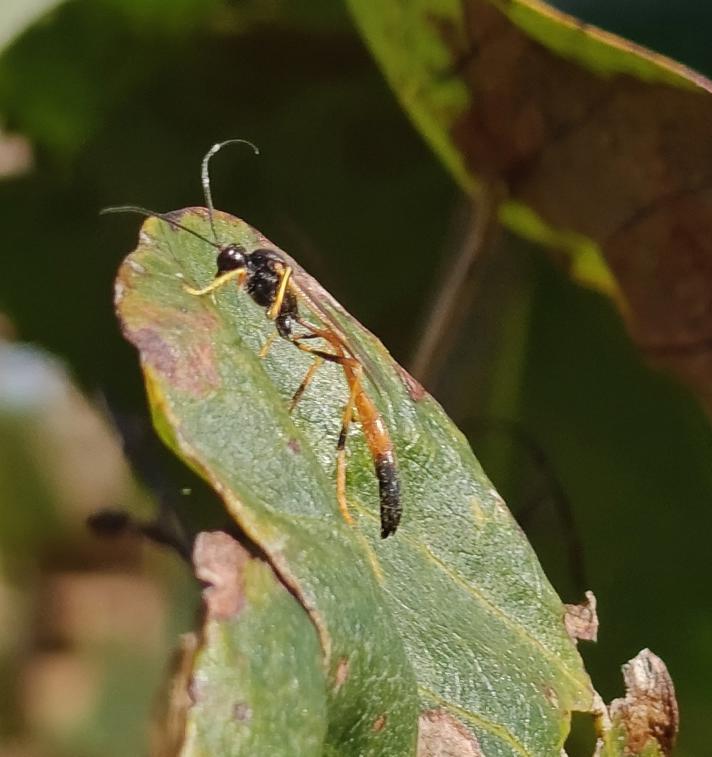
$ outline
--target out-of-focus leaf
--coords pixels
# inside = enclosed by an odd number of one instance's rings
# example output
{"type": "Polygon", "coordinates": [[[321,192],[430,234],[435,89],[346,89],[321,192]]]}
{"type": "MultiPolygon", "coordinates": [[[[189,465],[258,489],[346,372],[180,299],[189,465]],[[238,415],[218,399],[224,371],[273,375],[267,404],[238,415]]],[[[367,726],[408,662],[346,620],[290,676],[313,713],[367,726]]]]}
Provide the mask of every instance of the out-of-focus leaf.
{"type": "Polygon", "coordinates": [[[712,84],[697,73],[640,47],[559,13],[537,0],[463,0],[380,3],[373,0],[351,0],[350,5],[363,33],[405,108],[462,185],[469,190],[496,185],[507,194],[499,212],[502,223],[528,237],[572,253],[572,274],[614,295],[634,340],[643,352],[675,373],[695,389],[709,407],[712,400],[712,224],[712,192],[710,186],[712,103],[712,84]]]}
{"type": "Polygon", "coordinates": [[[144,737],[135,724],[145,720],[152,705],[152,692],[160,680],[166,640],[174,635],[169,625],[166,586],[170,570],[177,590],[190,597],[190,584],[178,578],[174,561],[149,558],[156,569],[153,576],[141,575],[137,565],[147,566],[136,539],[100,543],[85,527],[85,517],[106,504],[120,504],[137,510],[149,506],[134,483],[117,439],[103,417],[80,392],[59,360],[32,346],[4,341],[0,338],[0,628],[0,733],[8,753],[67,755],[115,757],[138,753],[144,737]]]}
{"type": "Polygon", "coordinates": [[[29,26],[54,7],[60,4],[65,0],[5,0],[0,7],[0,51],[29,26]]]}
{"type": "MultiPolygon", "coordinates": [[[[154,217],[143,226],[139,246],[122,265],[116,285],[116,300],[125,335],[139,350],[156,425],[166,442],[217,489],[241,530],[264,551],[282,580],[301,601],[317,628],[328,676],[328,726],[325,748],[342,755],[413,754],[417,715],[445,733],[455,728],[486,755],[558,755],[568,729],[571,710],[589,710],[593,694],[579,656],[564,626],[564,607],[548,583],[530,546],[481,470],[466,441],[433,400],[394,363],[381,344],[346,313],[313,279],[296,266],[296,281],[369,364],[366,386],[378,405],[395,443],[403,489],[404,519],[397,534],[384,542],[378,538],[377,495],[372,462],[358,430],[349,435],[348,499],[358,525],[349,528],[338,515],[334,484],[334,451],[347,388],[338,366],[323,366],[292,417],[286,404],[312,360],[281,340],[262,362],[257,353],[274,329],[262,310],[233,285],[202,299],[186,294],[182,284],[203,285],[215,272],[213,248],[154,217]]],[[[216,220],[219,236],[251,249],[272,244],[243,221],[218,213],[216,220]]],[[[173,218],[209,237],[211,232],[203,210],[175,212],[173,218]]],[[[307,317],[318,321],[321,315],[302,305],[307,317]]]]}
{"type": "Polygon", "coordinates": [[[117,104],[123,101],[136,86],[148,80],[150,73],[161,67],[164,58],[185,38],[201,29],[214,14],[218,0],[182,0],[176,3],[132,0],[94,0],[90,2],[62,3],[53,15],[51,24],[30,24],[0,55],[0,113],[3,123],[50,151],[54,156],[66,159],[75,155],[97,131],[107,124],[117,104]],[[126,49],[134,49],[136,54],[127,56],[126,49]],[[139,44],[150,37],[151,44],[139,44]]]}
{"type": "Polygon", "coordinates": [[[61,536],[84,531],[84,518],[98,508],[126,500],[132,486],[130,474],[118,443],[102,418],[73,384],[65,369],[57,359],[29,345],[7,342],[0,340],[0,503],[3,513],[3,527],[0,536],[0,551],[4,560],[16,559],[23,563],[43,544],[61,536]]]}

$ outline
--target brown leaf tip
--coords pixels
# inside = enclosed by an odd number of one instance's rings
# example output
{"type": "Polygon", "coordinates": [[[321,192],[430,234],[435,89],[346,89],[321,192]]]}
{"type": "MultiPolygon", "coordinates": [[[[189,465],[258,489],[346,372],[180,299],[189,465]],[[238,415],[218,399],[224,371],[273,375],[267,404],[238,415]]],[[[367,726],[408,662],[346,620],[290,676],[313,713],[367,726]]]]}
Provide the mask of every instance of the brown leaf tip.
{"type": "Polygon", "coordinates": [[[652,739],[656,740],[665,756],[671,754],[678,731],[679,721],[679,712],[672,680],[663,661],[648,649],[644,649],[635,657],[623,666],[623,675],[626,688],[626,697],[612,701],[609,710],[611,719],[624,725],[627,738],[627,749],[634,754],[638,754],[652,739]]]}
{"type": "Polygon", "coordinates": [[[419,718],[417,757],[484,757],[476,736],[459,721],[442,709],[423,710],[419,718]]]}
{"type": "Polygon", "coordinates": [[[243,583],[243,569],[249,558],[247,551],[234,539],[224,532],[201,532],[196,538],[193,550],[193,561],[196,578],[208,584],[203,591],[203,599],[205,603],[208,619],[220,620],[229,618],[239,612],[244,602],[243,583]]]}
{"type": "Polygon", "coordinates": [[[596,610],[597,606],[597,599],[591,590],[585,592],[585,601],[580,604],[565,604],[565,613],[564,620],[566,629],[569,635],[575,643],[577,640],[596,641],[599,624],[596,610]]]}

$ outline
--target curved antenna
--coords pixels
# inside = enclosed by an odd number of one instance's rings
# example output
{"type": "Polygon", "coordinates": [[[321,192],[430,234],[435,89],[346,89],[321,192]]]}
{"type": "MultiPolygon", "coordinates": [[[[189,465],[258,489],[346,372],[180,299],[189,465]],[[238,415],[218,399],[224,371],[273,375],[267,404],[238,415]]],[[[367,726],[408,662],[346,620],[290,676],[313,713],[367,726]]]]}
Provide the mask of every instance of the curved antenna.
{"type": "Polygon", "coordinates": [[[210,184],[209,169],[209,161],[218,151],[229,144],[242,143],[251,147],[256,156],[260,154],[259,148],[250,141],[243,139],[235,138],[214,144],[205,155],[202,161],[201,168],[201,180],[203,188],[206,205],[208,209],[210,225],[213,235],[215,241],[215,245],[219,247],[218,239],[214,222],[214,208],[210,184]]]}
{"type": "MultiPolygon", "coordinates": [[[[167,214],[154,211],[138,206],[117,206],[104,208],[100,211],[100,215],[124,213],[132,213],[141,215],[147,217],[155,217],[160,219],[174,227],[182,230],[191,234],[195,237],[212,246],[219,250],[221,246],[216,242],[214,242],[197,232],[181,224],[173,219],[167,214]]],[[[212,215],[211,217],[211,227],[212,225],[212,215]]]]}

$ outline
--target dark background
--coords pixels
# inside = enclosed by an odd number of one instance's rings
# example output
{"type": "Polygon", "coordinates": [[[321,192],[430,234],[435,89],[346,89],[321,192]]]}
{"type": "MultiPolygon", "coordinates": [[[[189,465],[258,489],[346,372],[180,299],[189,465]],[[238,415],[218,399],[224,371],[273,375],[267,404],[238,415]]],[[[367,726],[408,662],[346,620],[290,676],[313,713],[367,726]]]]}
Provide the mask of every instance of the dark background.
{"type": "MultiPolygon", "coordinates": [[[[135,356],[119,335],[112,307],[112,280],[120,259],[136,244],[137,217],[98,217],[99,208],[130,202],[163,211],[201,203],[199,160],[212,142],[237,135],[257,142],[262,156],[238,148],[213,162],[215,204],[249,221],[301,262],[407,366],[414,352],[434,293],[460,236],[464,202],[455,185],[409,123],[370,57],[342,4],[333,0],[228,2],[197,0],[88,0],[64,3],[6,48],[0,60],[0,116],[7,132],[25,136],[33,147],[34,167],[0,182],[1,271],[0,308],[22,341],[36,344],[62,359],[86,394],[104,396],[120,415],[144,413],[143,389],[135,356]]],[[[609,300],[571,284],[544,251],[503,233],[479,277],[475,304],[440,375],[428,387],[470,437],[478,456],[522,523],[563,601],[578,601],[586,587],[599,597],[600,641],[581,649],[597,688],[606,700],[623,693],[619,666],[647,645],[667,662],[677,688],[682,724],[678,755],[708,754],[709,673],[712,669],[712,600],[709,584],[709,539],[712,523],[712,437],[707,420],[682,388],[646,367],[631,345],[609,300]]],[[[161,654],[145,674],[114,684],[101,728],[90,729],[84,721],[50,722],[16,703],[0,715],[0,728],[20,744],[40,744],[46,751],[11,754],[128,754],[138,749],[150,697],[144,693],[160,675],[161,654]]],[[[570,0],[557,6],[712,75],[712,6],[692,0],[570,0]]],[[[64,564],[57,542],[36,533],[20,550],[6,538],[1,547],[14,555],[12,565],[44,575],[64,564]]],[[[165,637],[189,625],[194,593],[187,600],[167,601],[165,637]]],[[[186,585],[183,570],[162,562],[159,570],[168,597],[186,585]]],[[[31,639],[18,642],[26,661],[48,646],[34,625],[31,639]]],[[[17,505],[0,486],[0,529],[15,518],[17,505]]],[[[6,662],[8,693],[27,675],[6,662]]],[[[174,473],[169,488],[191,483],[187,473],[174,473]]],[[[0,656],[18,646],[0,645],[0,656]]]]}

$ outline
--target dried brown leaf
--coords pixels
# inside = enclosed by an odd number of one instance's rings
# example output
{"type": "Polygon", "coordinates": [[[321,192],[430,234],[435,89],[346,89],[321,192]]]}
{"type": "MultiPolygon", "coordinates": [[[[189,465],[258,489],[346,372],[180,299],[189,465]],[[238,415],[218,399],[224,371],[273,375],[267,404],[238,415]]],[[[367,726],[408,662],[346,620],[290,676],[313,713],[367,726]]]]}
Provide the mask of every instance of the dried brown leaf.
{"type": "Polygon", "coordinates": [[[561,13],[537,0],[464,0],[458,3],[378,3],[373,0],[351,0],[351,6],[401,100],[466,189],[502,188],[501,221],[522,234],[572,253],[574,274],[614,294],[634,343],[657,364],[670,370],[697,391],[712,410],[712,106],[712,82],[682,65],[561,13]]]}
{"type": "Polygon", "coordinates": [[[632,754],[637,754],[653,739],[657,742],[665,755],[671,754],[679,728],[679,715],[673,682],[664,662],[648,649],[644,649],[635,657],[622,667],[626,690],[625,697],[613,701],[608,709],[613,723],[619,722],[624,725],[627,736],[627,748],[632,754]]]}
{"type": "Polygon", "coordinates": [[[585,592],[585,601],[580,604],[565,604],[566,611],[564,620],[567,631],[572,640],[577,640],[596,641],[599,624],[596,609],[597,603],[595,595],[590,590],[585,592]]]}

